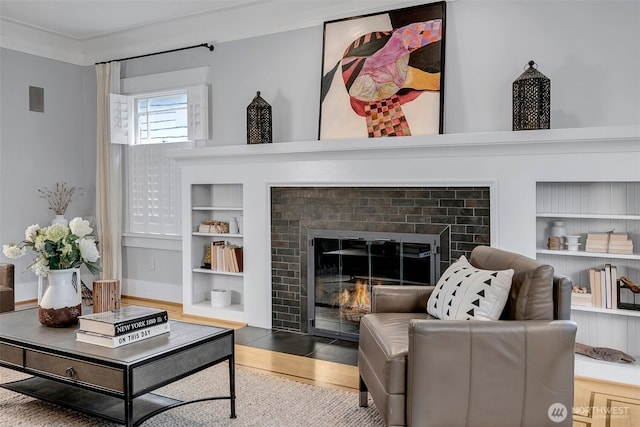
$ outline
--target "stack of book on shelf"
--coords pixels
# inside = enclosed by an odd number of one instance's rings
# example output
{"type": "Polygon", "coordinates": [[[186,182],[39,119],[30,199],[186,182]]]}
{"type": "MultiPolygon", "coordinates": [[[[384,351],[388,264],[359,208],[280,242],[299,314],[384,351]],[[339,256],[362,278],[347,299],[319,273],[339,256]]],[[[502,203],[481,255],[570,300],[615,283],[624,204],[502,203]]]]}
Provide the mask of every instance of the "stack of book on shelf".
{"type": "Polygon", "coordinates": [[[609,241],[608,252],[616,254],[633,254],[633,242],[629,238],[627,234],[611,234],[609,241]]]}
{"type": "Polygon", "coordinates": [[[617,286],[618,276],[617,267],[606,263],[602,268],[589,268],[589,278],[593,307],[601,308],[618,309],[617,294],[617,286]]]}
{"type": "Polygon", "coordinates": [[[115,310],[83,315],[79,317],[79,329],[76,334],[75,340],[107,347],[114,348],[140,341],[156,336],[170,332],[170,326],[167,310],[136,306],[127,306],[115,310]]]}
{"type": "Polygon", "coordinates": [[[214,270],[224,272],[233,272],[238,273],[243,272],[243,254],[242,247],[229,244],[223,241],[215,241],[211,243],[211,269],[214,270]]]}
{"type": "Polygon", "coordinates": [[[608,249],[609,241],[609,233],[587,233],[585,251],[590,252],[607,253],[608,249]]]}
{"type": "Polygon", "coordinates": [[[588,252],[625,254],[633,254],[633,242],[629,238],[627,233],[588,233],[586,241],[586,246],[585,250],[588,252]]]}

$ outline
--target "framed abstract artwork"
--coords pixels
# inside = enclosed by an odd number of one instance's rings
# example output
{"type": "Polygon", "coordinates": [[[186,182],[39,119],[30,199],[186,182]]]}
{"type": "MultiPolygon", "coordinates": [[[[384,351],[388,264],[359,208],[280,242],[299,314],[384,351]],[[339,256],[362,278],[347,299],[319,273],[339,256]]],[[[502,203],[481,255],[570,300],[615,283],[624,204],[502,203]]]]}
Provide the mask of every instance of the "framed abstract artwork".
{"type": "Polygon", "coordinates": [[[446,2],[428,4],[350,18],[324,22],[323,63],[321,87],[319,135],[320,140],[394,136],[421,135],[443,133],[444,68],[445,28],[446,2]]]}

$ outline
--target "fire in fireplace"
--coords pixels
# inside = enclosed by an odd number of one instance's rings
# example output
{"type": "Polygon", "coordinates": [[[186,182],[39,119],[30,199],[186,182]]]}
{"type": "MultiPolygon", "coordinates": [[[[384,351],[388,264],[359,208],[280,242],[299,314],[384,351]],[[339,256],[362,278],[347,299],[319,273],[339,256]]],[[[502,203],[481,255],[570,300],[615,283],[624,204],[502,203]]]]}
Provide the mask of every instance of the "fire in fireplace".
{"type": "Polygon", "coordinates": [[[440,274],[441,243],[444,237],[448,243],[449,227],[445,226],[441,234],[415,234],[395,233],[351,232],[328,230],[309,230],[308,272],[309,294],[309,334],[357,341],[360,318],[371,311],[370,302],[372,285],[427,285],[435,283],[440,274]]]}

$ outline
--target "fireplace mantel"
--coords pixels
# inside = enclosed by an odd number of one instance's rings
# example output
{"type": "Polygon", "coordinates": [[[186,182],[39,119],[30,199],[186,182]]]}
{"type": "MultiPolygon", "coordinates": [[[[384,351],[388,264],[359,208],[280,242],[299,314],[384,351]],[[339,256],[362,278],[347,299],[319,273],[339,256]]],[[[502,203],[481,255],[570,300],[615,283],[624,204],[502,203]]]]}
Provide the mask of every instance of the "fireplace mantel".
{"type": "Polygon", "coordinates": [[[637,151],[640,138],[640,126],[622,126],[618,127],[574,128],[511,132],[511,131],[400,137],[394,138],[311,141],[284,142],[271,144],[247,145],[243,144],[229,145],[218,145],[213,141],[207,141],[207,146],[169,150],[167,154],[181,164],[199,164],[234,161],[241,162],[289,160],[304,160],[341,158],[372,159],[376,158],[425,156],[433,157],[475,153],[481,155],[579,153],[605,153],[613,151],[637,151]]]}
{"type": "MultiPolygon", "coordinates": [[[[185,297],[183,302],[185,313],[245,322],[253,326],[272,328],[271,200],[273,188],[287,187],[488,187],[490,192],[490,245],[536,258],[536,241],[538,234],[536,219],[536,185],[543,182],[640,182],[640,125],[615,127],[561,129],[531,131],[452,134],[375,139],[282,142],[273,144],[247,145],[239,141],[234,145],[220,145],[222,141],[207,141],[208,146],[168,150],[168,154],[180,166],[182,183],[183,251],[183,285],[185,290],[193,283],[192,269],[201,259],[192,259],[193,237],[192,221],[194,208],[193,189],[226,185],[241,189],[242,233],[244,248],[244,272],[238,287],[242,292],[243,307],[242,311],[223,311],[195,304],[185,297]]],[[[630,317],[628,331],[636,330],[638,321],[630,317]]],[[[638,346],[634,339],[627,347],[636,355],[638,346]]],[[[200,276],[198,287],[204,282],[200,276]]],[[[586,344],[601,345],[594,341],[586,344]]]]}

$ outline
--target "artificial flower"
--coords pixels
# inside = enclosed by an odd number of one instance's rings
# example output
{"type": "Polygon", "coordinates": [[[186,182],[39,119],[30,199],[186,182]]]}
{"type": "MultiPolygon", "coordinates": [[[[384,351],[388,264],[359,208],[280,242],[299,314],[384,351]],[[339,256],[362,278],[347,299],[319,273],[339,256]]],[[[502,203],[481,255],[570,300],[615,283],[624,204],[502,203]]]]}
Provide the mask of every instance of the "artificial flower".
{"type": "Polygon", "coordinates": [[[88,220],[84,220],[80,217],[76,217],[69,222],[69,226],[71,233],[81,238],[85,236],[90,234],[93,230],[88,220]]]}
{"type": "Polygon", "coordinates": [[[94,236],[88,235],[93,231],[88,222],[79,217],[72,220],[69,227],[62,224],[56,224],[43,228],[36,225],[29,226],[25,232],[25,240],[17,244],[12,243],[3,245],[3,252],[6,257],[13,259],[17,259],[25,255],[27,248],[31,248],[35,253],[35,258],[27,268],[32,270],[37,276],[46,276],[50,270],[57,270],[75,268],[85,265],[93,275],[101,271],[98,261],[100,257],[94,236]]]}

